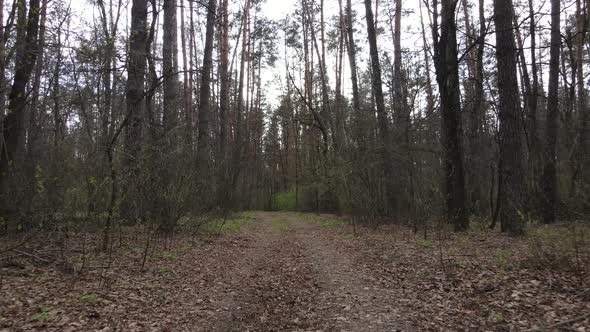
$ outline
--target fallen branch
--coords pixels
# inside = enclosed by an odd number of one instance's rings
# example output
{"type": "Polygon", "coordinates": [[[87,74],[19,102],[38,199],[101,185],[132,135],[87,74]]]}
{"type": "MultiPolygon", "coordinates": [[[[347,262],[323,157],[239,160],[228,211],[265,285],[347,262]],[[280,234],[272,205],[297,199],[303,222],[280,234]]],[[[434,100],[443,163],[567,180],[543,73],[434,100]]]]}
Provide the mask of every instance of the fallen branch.
{"type": "Polygon", "coordinates": [[[47,263],[51,262],[45,259],[30,253],[29,253],[15,249],[13,249],[13,251],[22,255],[23,255],[34,258],[40,261],[47,263]]]}
{"type": "Polygon", "coordinates": [[[37,231],[33,233],[26,237],[17,244],[11,247],[10,247],[0,250],[0,254],[6,253],[7,252],[12,251],[18,248],[23,245],[30,240],[36,235],[40,232],[39,231],[38,229],[37,231]]]}
{"type": "Polygon", "coordinates": [[[553,330],[559,327],[571,324],[585,319],[590,317],[590,313],[586,313],[586,314],[576,317],[572,318],[572,319],[557,323],[554,324],[549,326],[537,328],[530,329],[525,332],[536,332],[540,331],[553,330]]]}

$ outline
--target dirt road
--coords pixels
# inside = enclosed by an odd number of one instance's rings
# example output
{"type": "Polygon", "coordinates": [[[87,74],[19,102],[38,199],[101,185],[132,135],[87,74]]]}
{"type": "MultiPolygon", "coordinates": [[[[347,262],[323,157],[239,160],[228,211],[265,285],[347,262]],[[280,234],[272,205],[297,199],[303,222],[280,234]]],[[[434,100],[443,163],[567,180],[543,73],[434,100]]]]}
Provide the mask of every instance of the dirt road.
{"type": "MultiPolygon", "coordinates": [[[[82,263],[79,255],[68,258],[78,270],[85,265],[83,273],[66,273],[55,264],[41,266],[18,261],[0,268],[0,331],[318,331],[510,331],[537,328],[554,331],[557,326],[577,331],[590,331],[590,315],[590,295],[582,285],[588,281],[585,275],[530,268],[530,238],[509,238],[493,232],[443,233],[415,234],[408,227],[389,225],[375,229],[362,227],[357,230],[332,216],[297,213],[249,212],[227,225],[221,236],[183,235],[160,241],[152,249],[146,271],[139,270],[146,240],[130,231],[125,235],[114,255],[82,263]]],[[[70,254],[83,252],[83,242],[78,235],[71,243],[70,254]]]]}
{"type": "Polygon", "coordinates": [[[214,326],[217,331],[260,331],[279,330],[302,331],[329,330],[344,331],[395,331],[402,328],[400,316],[396,311],[395,298],[391,297],[387,289],[371,278],[353,264],[349,254],[336,239],[326,234],[330,220],[292,213],[271,213],[261,212],[256,214],[256,222],[246,227],[243,234],[249,239],[248,247],[239,258],[242,262],[227,275],[220,276],[220,282],[232,291],[224,301],[224,314],[215,319],[220,323],[214,326]]]}

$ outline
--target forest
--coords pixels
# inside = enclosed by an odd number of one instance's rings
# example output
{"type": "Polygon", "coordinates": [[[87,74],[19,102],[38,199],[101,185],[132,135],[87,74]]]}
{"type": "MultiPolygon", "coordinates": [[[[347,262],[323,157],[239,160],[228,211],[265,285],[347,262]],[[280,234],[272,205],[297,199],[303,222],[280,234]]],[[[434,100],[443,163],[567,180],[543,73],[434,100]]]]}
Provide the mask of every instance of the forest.
{"type": "Polygon", "coordinates": [[[0,331],[50,330],[55,331],[424,331],[589,331],[590,325],[590,23],[590,0],[0,0],[0,331]]]}

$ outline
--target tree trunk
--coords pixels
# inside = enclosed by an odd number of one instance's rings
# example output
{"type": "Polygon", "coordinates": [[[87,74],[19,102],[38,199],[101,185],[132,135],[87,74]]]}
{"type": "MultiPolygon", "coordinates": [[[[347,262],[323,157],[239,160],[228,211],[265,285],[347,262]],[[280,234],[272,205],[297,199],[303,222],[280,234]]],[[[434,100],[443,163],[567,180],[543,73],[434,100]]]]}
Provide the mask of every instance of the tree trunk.
{"type": "MultiPolygon", "coordinates": [[[[241,30],[242,34],[242,39],[240,63],[239,76],[237,83],[236,115],[235,130],[235,139],[232,159],[232,184],[235,189],[237,185],[238,177],[241,170],[241,161],[244,141],[243,138],[243,113],[245,100],[244,99],[245,67],[247,59],[248,33],[249,35],[248,27],[250,7],[250,0],[245,0],[245,3],[243,11],[243,18],[241,30]]],[[[237,192],[238,191],[234,190],[234,197],[237,192]]]]}
{"type": "Polygon", "coordinates": [[[469,225],[468,217],[465,205],[465,190],[462,149],[462,126],[457,51],[456,23],[455,18],[457,1],[443,1],[441,9],[440,39],[434,29],[435,57],[436,76],[440,92],[441,105],[442,135],[444,171],[444,195],[447,221],[454,225],[455,230],[460,231],[466,230],[469,225]]]}
{"type": "Polygon", "coordinates": [[[494,18],[496,29],[496,51],[498,78],[499,114],[500,130],[499,134],[500,148],[500,162],[501,166],[499,182],[502,191],[499,195],[499,218],[502,230],[514,235],[522,235],[525,231],[525,226],[523,212],[523,198],[526,193],[524,163],[523,126],[517,76],[517,58],[514,32],[513,27],[513,9],[511,0],[494,0],[494,18]]]}
{"type": "Polygon", "coordinates": [[[395,199],[391,182],[393,176],[391,158],[389,147],[391,143],[388,125],[388,120],[386,112],[382,87],[382,82],[381,67],[379,59],[376,36],[371,0],[364,0],[365,4],[367,28],[370,50],[370,54],[372,74],[372,85],[377,112],[379,133],[380,139],[378,150],[380,153],[382,170],[385,184],[384,193],[385,202],[384,203],[384,211],[385,215],[389,215],[395,205],[395,199]]]}
{"type": "Polygon", "coordinates": [[[581,3],[582,0],[576,0],[576,48],[575,57],[577,81],[577,98],[576,109],[579,119],[579,131],[576,152],[576,157],[574,175],[572,181],[573,186],[572,190],[574,196],[578,194],[577,192],[581,186],[578,184],[579,180],[586,181],[588,172],[588,163],[590,159],[587,154],[590,153],[588,138],[589,117],[586,102],[586,98],[584,70],[584,60],[583,56],[585,35],[585,16],[582,12],[581,3]]]}
{"type": "MultiPolygon", "coordinates": [[[[30,80],[39,50],[37,43],[40,10],[39,5],[39,0],[30,0],[28,18],[26,14],[25,0],[17,0],[18,11],[16,45],[16,53],[13,83],[8,98],[8,112],[3,121],[3,136],[0,142],[0,199],[4,205],[15,199],[15,192],[9,183],[10,179],[16,180],[15,171],[20,169],[25,146],[26,116],[26,87],[30,80]]],[[[10,206],[1,206],[5,210],[10,206]]],[[[17,183],[12,183],[17,187],[17,183]]]]}
{"type": "Polygon", "coordinates": [[[229,174],[228,169],[228,117],[230,109],[230,99],[229,62],[229,15],[228,0],[223,0],[221,17],[222,21],[221,42],[221,56],[219,69],[220,85],[220,105],[219,116],[220,126],[219,149],[219,154],[217,159],[219,170],[219,182],[218,203],[222,208],[227,208],[228,192],[229,188],[227,183],[229,174]]]}
{"type": "Polygon", "coordinates": [[[185,134],[184,136],[187,154],[188,153],[192,152],[193,145],[192,138],[192,130],[193,132],[192,124],[193,120],[192,115],[192,87],[190,77],[189,59],[187,57],[187,43],[185,18],[186,14],[184,0],[181,0],[181,33],[183,68],[183,93],[185,125],[185,134]]]}
{"type": "Polygon", "coordinates": [[[166,152],[171,153],[171,149],[176,149],[176,131],[178,112],[178,94],[179,90],[178,85],[177,56],[177,0],[164,0],[163,6],[164,12],[163,33],[163,48],[162,52],[163,62],[163,87],[164,91],[163,110],[163,121],[165,145],[168,147],[166,152]]]}
{"type": "Polygon", "coordinates": [[[216,16],[216,0],[208,0],[207,13],[206,32],[200,92],[199,103],[197,153],[197,170],[202,186],[200,189],[202,193],[208,193],[208,188],[210,188],[210,166],[209,161],[211,157],[210,144],[210,132],[209,123],[212,111],[212,105],[210,100],[211,96],[211,79],[213,63],[212,59],[213,51],[213,44],[216,16]]]}
{"type": "MultiPolygon", "coordinates": [[[[125,148],[126,152],[124,162],[124,176],[128,179],[134,179],[138,176],[140,164],[139,160],[141,148],[142,130],[145,103],[144,102],[144,88],[145,80],[148,42],[147,23],[147,0],[133,0],[131,14],[131,25],[129,41],[128,66],[127,64],[128,76],[126,90],[126,107],[128,122],[125,133],[125,148]]],[[[126,196],[127,198],[122,202],[121,211],[124,217],[132,220],[138,218],[138,212],[133,206],[132,198],[126,196]]]]}
{"type": "MultiPolygon", "coordinates": [[[[354,35],[352,15],[352,9],[351,0],[347,0],[346,13],[346,34],[347,48],[351,74],[352,94],[353,110],[353,114],[356,120],[359,133],[361,130],[359,121],[362,119],[360,103],[360,95],[358,81],[358,75],[356,55],[356,44],[354,39],[354,35]]],[[[356,132],[355,136],[356,140],[362,142],[361,134],[356,132]]]]}
{"type": "Polygon", "coordinates": [[[556,216],[556,210],[559,200],[557,184],[557,162],[556,153],[558,129],[559,107],[558,102],[559,84],[559,67],[560,45],[561,40],[560,31],[560,0],[551,0],[551,36],[549,78],[549,86],[547,106],[546,133],[545,160],[544,173],[542,185],[545,201],[543,205],[543,223],[551,223],[555,222],[556,216]]]}

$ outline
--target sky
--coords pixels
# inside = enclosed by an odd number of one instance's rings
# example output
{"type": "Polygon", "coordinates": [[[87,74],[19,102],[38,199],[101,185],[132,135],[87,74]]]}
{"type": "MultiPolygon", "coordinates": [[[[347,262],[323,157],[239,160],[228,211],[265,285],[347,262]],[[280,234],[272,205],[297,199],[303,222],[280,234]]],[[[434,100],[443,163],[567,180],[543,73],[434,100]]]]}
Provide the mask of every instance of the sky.
{"type": "MultiPolygon", "coordinates": [[[[402,20],[402,47],[404,51],[404,57],[415,56],[422,52],[423,44],[421,36],[419,0],[403,0],[404,16],[402,20]]],[[[279,60],[273,68],[264,68],[263,73],[263,85],[268,103],[274,106],[278,105],[278,97],[283,93],[282,88],[285,77],[285,64],[283,44],[284,36],[281,31],[277,37],[277,41],[279,60]]],[[[355,36],[357,43],[363,50],[359,55],[359,70],[363,70],[367,67],[368,49],[364,22],[365,18],[364,0],[352,0],[353,10],[357,12],[357,28],[355,36]]],[[[291,17],[301,0],[266,0],[261,6],[263,15],[270,19],[282,21],[287,17],[291,17]]],[[[388,15],[382,11],[386,4],[392,5],[393,0],[373,0],[374,9],[377,2],[381,11],[375,11],[379,26],[384,29],[384,33],[378,37],[378,44],[381,55],[386,52],[393,55],[393,45],[388,15]]],[[[92,4],[92,0],[64,0],[70,1],[75,15],[81,19],[74,23],[73,28],[89,29],[88,22],[98,18],[96,7],[92,4]]],[[[537,19],[546,25],[549,7],[548,1],[542,0],[534,0],[538,11],[537,19]]],[[[338,14],[338,0],[324,0],[326,20],[338,14]]],[[[121,21],[123,33],[128,33],[128,28],[131,5],[131,0],[122,0],[125,7],[125,14],[121,21]]],[[[343,89],[345,94],[350,94],[348,61],[344,61],[343,89]]],[[[328,73],[332,87],[335,73],[334,64],[335,54],[328,54],[328,73]]],[[[240,10],[243,0],[230,0],[232,11],[236,12],[240,10]]],[[[574,0],[564,0],[565,11],[573,12],[571,5],[574,0]]],[[[491,18],[491,0],[486,0],[486,17],[491,18]]],[[[473,22],[477,25],[477,4],[472,7],[473,22]]],[[[204,34],[204,26],[197,24],[197,30],[202,29],[202,33],[197,33],[201,39],[204,34]]],[[[489,35],[486,41],[490,46],[494,44],[493,35],[489,35]]],[[[424,7],[425,26],[429,24],[428,15],[424,7]]],[[[459,7],[457,19],[462,19],[463,8],[459,7]]],[[[461,24],[459,22],[459,39],[463,31],[461,24]]],[[[525,47],[530,42],[525,32],[525,47]]],[[[526,0],[513,0],[516,5],[526,0]]],[[[427,31],[427,39],[430,44],[431,35],[427,31]]],[[[196,19],[204,20],[201,13],[196,19]]],[[[431,77],[434,83],[434,74],[430,72],[431,77]]],[[[183,58],[179,56],[180,66],[183,58]]],[[[202,50],[203,41],[199,42],[202,50]]],[[[474,4],[478,1],[469,0],[474,4]]],[[[345,4],[347,0],[341,0],[345,4]]],[[[291,58],[289,62],[295,62],[291,58]]],[[[184,0],[185,6],[188,1],[184,0]]],[[[161,43],[161,32],[159,39],[161,43]]]]}
{"type": "MultiPolygon", "coordinates": [[[[404,15],[402,19],[402,47],[405,59],[412,56],[423,57],[423,42],[421,34],[420,15],[420,0],[403,0],[402,4],[404,15]]],[[[389,18],[387,14],[383,12],[386,4],[393,4],[395,0],[372,0],[373,8],[378,20],[378,26],[384,29],[384,33],[378,37],[378,45],[381,57],[385,51],[391,55],[394,51],[389,18]],[[379,11],[375,10],[376,3],[379,3],[379,11]]],[[[359,56],[359,71],[367,67],[368,49],[365,23],[365,11],[364,0],[352,0],[353,11],[357,11],[357,19],[358,23],[355,38],[364,51],[359,56]]],[[[267,0],[262,6],[263,13],[269,18],[281,20],[290,15],[302,0],[267,0]]],[[[534,0],[533,5],[536,12],[535,18],[538,25],[538,33],[548,38],[550,3],[544,0],[534,0]]],[[[530,53],[528,49],[530,42],[528,35],[528,0],[513,0],[520,23],[523,28],[522,33],[526,57],[530,60],[530,53]]],[[[263,77],[268,83],[270,99],[276,103],[277,96],[281,93],[279,84],[270,84],[279,76],[284,76],[284,59],[281,59],[275,68],[267,69],[263,77]]],[[[567,16],[575,12],[575,0],[562,0],[562,31],[567,16]]],[[[327,18],[338,15],[338,0],[325,0],[325,17],[327,18]]],[[[459,6],[457,10],[458,32],[459,43],[463,38],[464,33],[462,1],[459,1],[459,6]]],[[[470,0],[471,6],[472,23],[478,30],[478,1],[470,0]]],[[[348,62],[344,60],[344,78],[343,85],[345,93],[350,94],[348,62]]],[[[427,43],[431,44],[431,34],[429,29],[430,19],[426,8],[422,8],[426,30],[427,43]]],[[[492,0],[484,0],[486,20],[492,20],[492,0]]],[[[328,71],[331,75],[331,82],[333,82],[335,70],[329,70],[334,67],[334,56],[328,56],[328,71]]],[[[486,43],[492,47],[495,43],[495,35],[491,34],[486,37],[486,43]]],[[[537,42],[541,52],[546,53],[543,48],[545,42],[538,37],[537,42]]],[[[433,68],[430,68],[430,75],[433,82],[435,82],[433,68]]],[[[465,45],[459,45],[459,50],[464,49],[465,45]]],[[[544,70],[543,75],[548,74],[544,70]]],[[[344,6],[346,1],[342,0],[344,6]]],[[[548,81],[545,77],[544,82],[548,81]]]]}
{"type": "MultiPolygon", "coordinates": [[[[403,4],[404,10],[409,13],[403,20],[403,29],[407,32],[411,32],[412,34],[404,34],[402,40],[402,47],[412,49],[422,49],[422,41],[419,34],[416,33],[420,31],[419,10],[419,0],[404,0],[403,4]]],[[[268,18],[276,20],[283,20],[287,17],[291,17],[296,8],[300,6],[301,0],[267,0],[262,6],[262,11],[268,18]]],[[[281,92],[281,84],[272,84],[285,76],[285,62],[283,56],[278,62],[276,68],[270,68],[265,71],[263,79],[267,82],[269,102],[276,107],[281,92]]],[[[360,42],[358,46],[362,47],[365,52],[361,53],[358,60],[360,67],[366,66],[366,61],[368,57],[368,46],[363,45],[367,43],[365,25],[365,8],[363,0],[352,0],[353,11],[357,12],[357,18],[359,24],[354,38],[360,42]]],[[[339,15],[338,0],[325,0],[325,16],[326,19],[339,15]]],[[[343,90],[346,95],[351,95],[351,87],[349,81],[350,73],[347,58],[345,58],[343,69],[343,90]]],[[[381,51],[386,51],[393,54],[393,44],[390,36],[379,39],[379,47],[381,51]]],[[[333,83],[335,79],[335,66],[334,55],[327,56],[329,80],[333,83]]],[[[382,13],[377,16],[378,24],[383,25],[388,24],[387,20],[382,13]]],[[[382,9],[384,3],[391,0],[381,0],[377,1],[373,1],[375,13],[375,5],[378,1],[382,9]]],[[[383,26],[386,32],[385,35],[389,35],[389,27],[383,26]]],[[[346,4],[346,0],[341,0],[344,7],[346,4]]],[[[284,38],[283,33],[279,38],[284,38]]],[[[284,53],[282,49],[280,53],[284,53]]]]}

